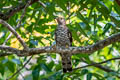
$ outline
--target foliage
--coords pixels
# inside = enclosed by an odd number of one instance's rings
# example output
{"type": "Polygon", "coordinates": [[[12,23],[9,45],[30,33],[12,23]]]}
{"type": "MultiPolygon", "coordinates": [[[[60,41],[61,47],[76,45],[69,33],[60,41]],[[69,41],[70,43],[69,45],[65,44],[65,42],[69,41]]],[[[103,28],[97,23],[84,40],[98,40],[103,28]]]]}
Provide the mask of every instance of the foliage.
{"type": "MultiPolygon", "coordinates": [[[[40,3],[41,2],[37,2],[33,4],[26,9],[26,12],[24,17],[22,20],[22,24],[20,28],[16,30],[20,35],[26,42],[31,48],[35,47],[37,48],[43,46],[49,46],[53,44],[54,42],[54,31],[57,25],[54,19],[56,15],[59,16],[64,16],[67,21],[67,25],[72,32],[74,42],[73,43],[74,46],[85,46],[93,44],[100,40],[101,40],[107,37],[120,31],[120,15],[119,17],[120,11],[120,6],[116,1],[112,0],[39,0],[42,2],[47,6],[43,7],[40,3]],[[70,2],[70,10],[68,10],[68,2],[70,2]]],[[[45,53],[47,54],[39,55],[35,55],[27,66],[19,73],[13,78],[11,79],[15,80],[19,78],[23,75],[25,80],[29,80],[33,79],[34,80],[75,80],[73,79],[80,80],[95,80],[93,79],[100,80],[120,80],[115,76],[119,74],[117,74],[113,72],[109,73],[105,72],[105,71],[95,67],[91,67],[83,68],[75,70],[71,73],[65,73],[67,74],[62,73],[61,61],[59,55],[54,53],[53,54],[45,53]],[[26,74],[27,71],[30,71],[30,74],[26,74]]],[[[114,43],[109,46],[104,48],[104,49],[98,51],[91,55],[80,55],[82,54],[74,55],[72,56],[73,68],[85,65],[80,58],[84,58],[89,64],[93,61],[100,62],[111,58],[120,56],[119,51],[120,53],[120,43],[114,43]]],[[[18,57],[15,55],[11,55],[13,56],[1,57],[0,60],[0,79],[4,80],[5,79],[9,77],[19,69],[27,59],[27,57],[18,57]]],[[[8,11],[10,9],[6,7],[8,7],[12,6],[12,8],[16,6],[23,5],[19,3],[19,0],[1,0],[0,3],[0,11],[4,13],[8,11]]],[[[21,10],[11,17],[9,19],[7,22],[15,28],[20,19],[23,10],[21,10]]],[[[0,45],[2,45],[10,33],[10,31],[4,27],[5,26],[0,25],[0,45]]],[[[12,47],[22,49],[21,45],[20,44],[17,39],[13,36],[8,40],[8,41],[6,45],[8,45],[12,47]]],[[[113,61],[106,63],[102,66],[106,66],[114,70],[119,72],[119,62],[117,61],[113,61]]],[[[25,3],[24,0],[21,2],[25,3]]]]}

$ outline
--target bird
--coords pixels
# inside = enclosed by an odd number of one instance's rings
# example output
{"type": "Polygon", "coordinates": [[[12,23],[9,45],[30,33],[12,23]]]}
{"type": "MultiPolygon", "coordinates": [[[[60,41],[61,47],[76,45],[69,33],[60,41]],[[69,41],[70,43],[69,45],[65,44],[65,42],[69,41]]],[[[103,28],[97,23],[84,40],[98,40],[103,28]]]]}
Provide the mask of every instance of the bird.
{"type": "MultiPolygon", "coordinates": [[[[68,27],[66,25],[66,20],[62,17],[57,17],[56,20],[58,24],[58,25],[55,31],[55,37],[56,47],[68,48],[68,47],[72,46],[72,34],[68,27]]],[[[72,65],[71,58],[72,54],[70,53],[60,53],[60,54],[62,58],[61,61],[62,59],[62,63],[63,73],[70,72],[72,72],[72,65]]]]}

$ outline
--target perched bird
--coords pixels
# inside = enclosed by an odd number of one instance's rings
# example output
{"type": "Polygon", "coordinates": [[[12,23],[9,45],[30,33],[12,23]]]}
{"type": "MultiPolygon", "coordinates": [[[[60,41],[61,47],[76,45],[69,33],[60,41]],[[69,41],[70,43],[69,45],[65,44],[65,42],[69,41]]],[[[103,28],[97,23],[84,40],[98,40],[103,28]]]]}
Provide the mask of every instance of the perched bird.
{"type": "MultiPolygon", "coordinates": [[[[66,25],[66,23],[65,19],[61,17],[57,17],[56,20],[58,24],[58,25],[55,31],[55,35],[56,47],[68,48],[68,47],[72,46],[72,35],[70,31],[66,25]]],[[[71,53],[60,53],[62,58],[62,65],[63,71],[64,73],[69,72],[73,71],[72,70],[71,55],[71,53]]]]}

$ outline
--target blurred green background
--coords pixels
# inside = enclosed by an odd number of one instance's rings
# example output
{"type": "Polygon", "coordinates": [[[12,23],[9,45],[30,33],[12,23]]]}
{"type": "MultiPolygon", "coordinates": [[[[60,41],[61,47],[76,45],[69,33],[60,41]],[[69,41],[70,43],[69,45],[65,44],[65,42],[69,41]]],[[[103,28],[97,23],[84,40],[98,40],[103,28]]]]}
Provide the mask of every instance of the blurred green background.
{"type": "MultiPolygon", "coordinates": [[[[26,11],[24,18],[22,20],[21,26],[20,28],[16,30],[19,34],[25,41],[30,48],[38,48],[44,46],[49,46],[53,44],[54,42],[54,31],[56,28],[57,24],[54,19],[56,16],[60,16],[64,17],[67,21],[67,25],[72,33],[73,37],[73,46],[84,46],[91,45],[95,43],[100,40],[102,40],[120,31],[120,4],[119,0],[41,0],[37,2],[36,2],[27,8],[26,11]],[[44,6],[40,4],[43,2],[44,6]]],[[[114,72],[106,72],[103,70],[92,66],[75,70],[71,73],[62,74],[62,70],[61,63],[61,58],[59,54],[53,53],[54,54],[45,53],[47,54],[36,55],[35,54],[29,64],[27,64],[25,68],[13,78],[9,80],[118,80],[120,79],[116,76],[120,75],[114,72]]],[[[88,55],[79,54],[75,55],[72,56],[72,62],[73,68],[74,68],[86,65],[87,64],[80,60],[82,59],[80,58],[84,58],[87,63],[90,65],[91,61],[99,62],[116,57],[120,57],[120,43],[117,42],[108,46],[101,50],[94,52],[94,54],[88,56],[88,55]]],[[[9,77],[14,73],[27,61],[28,57],[19,57],[15,55],[10,55],[12,56],[1,57],[0,60],[0,80],[4,80],[9,77]]],[[[26,4],[25,0],[0,0],[0,11],[4,13],[5,13],[10,9],[20,5],[26,4]],[[22,4],[19,2],[22,1],[22,4]]],[[[23,14],[23,9],[8,19],[7,22],[15,28],[20,19],[22,12],[23,14]]],[[[0,24],[0,45],[2,45],[10,33],[11,32],[0,24]]],[[[119,66],[119,62],[118,60],[114,60],[101,65],[105,67],[107,67],[113,70],[120,72],[119,66]]],[[[14,35],[8,41],[6,45],[19,49],[24,49],[14,35]]]]}

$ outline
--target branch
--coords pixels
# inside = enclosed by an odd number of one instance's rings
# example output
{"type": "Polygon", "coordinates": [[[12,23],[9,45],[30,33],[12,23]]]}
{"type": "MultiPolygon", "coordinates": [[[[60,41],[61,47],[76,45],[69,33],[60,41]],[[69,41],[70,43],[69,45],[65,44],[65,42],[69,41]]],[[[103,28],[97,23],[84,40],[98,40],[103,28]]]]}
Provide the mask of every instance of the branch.
{"type": "MultiPolygon", "coordinates": [[[[20,18],[20,20],[17,25],[15,29],[15,30],[19,28],[21,25],[21,23],[26,11],[26,9],[29,5],[31,1],[32,0],[28,1],[28,2],[24,8],[23,12],[20,18]]],[[[11,32],[5,41],[4,41],[3,45],[5,45],[10,38],[11,38],[12,34],[11,32]]]]}
{"type": "Polygon", "coordinates": [[[106,66],[99,65],[104,63],[106,62],[104,62],[102,63],[102,62],[98,64],[96,62],[92,62],[93,66],[105,71],[106,72],[116,72],[117,74],[117,71],[115,71],[106,66]]]}
{"type": "Polygon", "coordinates": [[[89,64],[88,63],[89,62],[87,62],[83,60],[82,61],[88,64],[84,66],[72,69],[75,70],[77,70],[78,69],[87,67],[92,66],[94,66],[103,70],[107,72],[117,72],[113,70],[112,70],[107,67],[103,67],[103,66],[99,64],[103,64],[113,60],[119,60],[120,58],[120,57],[115,57],[117,58],[112,58],[98,63],[92,61],[91,64],[89,64]]]}
{"type": "Polygon", "coordinates": [[[0,46],[0,57],[5,56],[11,55],[14,54],[18,55],[21,54],[21,51],[15,48],[14,48],[7,46],[0,46]]]}
{"type": "MultiPolygon", "coordinates": [[[[7,41],[11,38],[12,34],[13,33],[10,33],[2,45],[6,45],[7,41]]],[[[16,29],[15,28],[15,30],[16,30],[16,29]]]]}
{"type": "Polygon", "coordinates": [[[20,69],[18,70],[11,76],[7,79],[5,80],[9,80],[19,73],[20,73],[21,70],[29,63],[33,56],[31,56],[20,69]]]}
{"type": "MultiPolygon", "coordinates": [[[[113,35],[107,38],[96,43],[95,44],[83,47],[76,47],[62,48],[57,48],[57,49],[50,46],[43,47],[39,48],[31,48],[30,51],[26,44],[18,34],[13,28],[13,27],[8,24],[8,23],[3,20],[0,19],[0,23],[2,24],[10,30],[17,38],[22,45],[23,45],[24,49],[24,50],[20,52],[23,53],[19,56],[26,56],[38,54],[43,53],[62,53],[60,52],[65,53],[70,53],[75,54],[84,53],[91,54],[96,51],[101,49],[113,43],[118,42],[120,41],[120,32],[113,35]],[[24,51],[25,50],[27,51],[24,51]]],[[[4,55],[6,54],[2,54],[0,55],[4,55]]],[[[19,55],[19,54],[20,53],[16,54],[19,55]]],[[[13,53],[14,55],[14,52],[13,53]]]]}
{"type": "Polygon", "coordinates": [[[116,33],[118,34],[115,34],[107,38],[96,43],[95,44],[83,47],[75,47],[63,48],[55,49],[51,47],[47,47],[35,48],[31,48],[30,51],[29,55],[32,55],[46,52],[49,53],[53,53],[51,52],[56,53],[68,53],[77,54],[84,53],[82,54],[88,53],[86,54],[91,54],[96,51],[101,49],[113,43],[118,42],[120,41],[120,33],[116,33]]]}
{"type": "Polygon", "coordinates": [[[120,0],[115,0],[119,6],[120,6],[120,0]]]}
{"type": "Polygon", "coordinates": [[[28,48],[26,44],[20,36],[19,34],[18,36],[18,34],[11,25],[10,25],[6,22],[4,20],[0,19],[0,24],[2,24],[12,32],[12,34],[14,34],[19,41],[23,46],[26,51],[28,48]]]}
{"type": "MultiPolygon", "coordinates": [[[[76,47],[62,48],[57,48],[57,49],[53,47],[49,46],[37,48],[29,48],[29,50],[25,51],[26,50],[21,50],[15,49],[19,51],[17,52],[19,53],[15,52],[14,51],[15,48],[8,47],[12,49],[14,50],[12,50],[13,54],[15,54],[19,56],[28,56],[37,54],[46,53],[67,53],[78,54],[82,54],[80,53],[85,54],[91,54],[96,51],[101,49],[113,43],[118,42],[120,41],[120,32],[118,33],[113,35],[107,38],[96,43],[95,44],[83,47],[76,47]]],[[[5,52],[7,50],[8,52],[8,49],[4,46],[0,46],[0,50],[4,51],[3,50],[2,49],[3,47],[5,52]]],[[[7,54],[0,54],[0,55],[4,55],[7,56],[7,54]]]]}
{"type": "Polygon", "coordinates": [[[92,64],[88,64],[89,63],[87,62],[86,61],[82,59],[82,61],[86,63],[89,65],[82,66],[83,67],[73,68],[73,70],[75,70],[88,67],[90,66],[94,66],[105,71],[106,72],[113,72],[117,73],[116,77],[120,78],[119,73],[119,72],[113,70],[103,66],[101,64],[108,62],[112,60],[116,60],[120,59],[120,57],[115,58],[109,59],[108,60],[97,63],[95,62],[90,63],[92,64]]]}
{"type": "MultiPolygon", "coordinates": [[[[105,71],[106,72],[114,72],[118,74],[120,74],[118,72],[111,69],[107,67],[101,65],[101,64],[114,60],[119,60],[120,58],[120,57],[118,57],[116,58],[108,59],[108,60],[97,63],[92,61],[92,62],[93,63],[89,64],[87,62],[83,60],[83,62],[87,63],[88,65],[87,65],[80,67],[72,69],[75,70],[88,67],[91,66],[93,66],[105,71]]],[[[116,75],[119,79],[120,77],[119,75],[116,75]]]]}
{"type": "MultiPolygon", "coordinates": [[[[27,3],[26,1],[26,4],[22,3],[23,4],[19,4],[19,6],[16,6],[16,7],[9,10],[8,12],[4,13],[0,12],[0,18],[4,20],[7,20],[16,13],[20,11],[20,10],[24,8],[27,3]]],[[[31,5],[39,0],[31,0],[30,5],[31,5]]]]}

